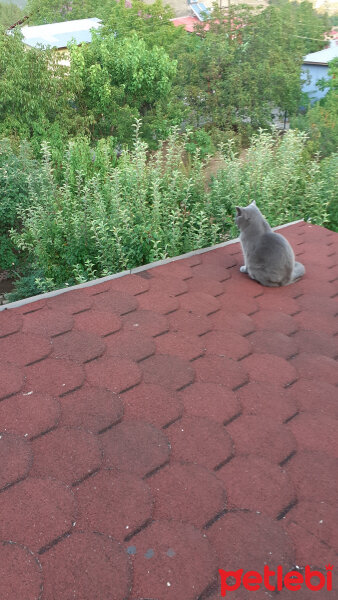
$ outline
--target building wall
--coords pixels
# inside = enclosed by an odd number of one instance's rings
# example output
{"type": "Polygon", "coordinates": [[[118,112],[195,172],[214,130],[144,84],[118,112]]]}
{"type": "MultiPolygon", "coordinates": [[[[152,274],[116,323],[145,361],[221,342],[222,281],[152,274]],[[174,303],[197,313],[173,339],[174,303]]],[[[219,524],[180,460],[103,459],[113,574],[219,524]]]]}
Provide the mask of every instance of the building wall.
{"type": "Polygon", "coordinates": [[[325,96],[328,90],[319,90],[316,84],[321,78],[330,79],[328,75],[328,66],[320,65],[303,65],[302,70],[302,79],[310,78],[310,82],[304,83],[302,87],[302,91],[309,94],[311,101],[314,102],[319,100],[325,96]]]}

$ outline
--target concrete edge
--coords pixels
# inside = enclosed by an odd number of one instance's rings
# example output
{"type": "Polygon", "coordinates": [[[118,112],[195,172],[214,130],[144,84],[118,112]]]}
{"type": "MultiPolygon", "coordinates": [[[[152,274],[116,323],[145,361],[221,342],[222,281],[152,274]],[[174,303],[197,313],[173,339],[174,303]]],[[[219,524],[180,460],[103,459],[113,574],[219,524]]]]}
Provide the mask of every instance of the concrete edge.
{"type": "MultiPolygon", "coordinates": [[[[160,266],[173,262],[191,257],[234,244],[239,242],[239,237],[219,244],[189,252],[182,255],[161,260],[128,270],[80,284],[41,294],[20,300],[0,306],[0,312],[5,310],[19,307],[38,301],[38,300],[51,298],[67,292],[81,289],[89,287],[112,280],[116,279],[129,274],[136,274],[160,266]]],[[[302,222],[305,224],[304,220],[300,219],[280,226],[274,227],[273,230],[279,230],[302,222]]]]}

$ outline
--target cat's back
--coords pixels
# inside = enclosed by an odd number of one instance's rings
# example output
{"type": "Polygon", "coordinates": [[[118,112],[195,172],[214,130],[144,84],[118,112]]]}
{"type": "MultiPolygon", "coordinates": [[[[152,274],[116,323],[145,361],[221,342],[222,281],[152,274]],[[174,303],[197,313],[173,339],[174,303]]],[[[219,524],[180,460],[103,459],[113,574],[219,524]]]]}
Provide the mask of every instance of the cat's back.
{"type": "Polygon", "coordinates": [[[262,234],[256,241],[254,253],[255,253],[254,261],[258,261],[264,264],[268,264],[272,265],[277,263],[285,265],[289,265],[292,269],[294,261],[294,253],[288,241],[280,234],[270,231],[262,234]]]}

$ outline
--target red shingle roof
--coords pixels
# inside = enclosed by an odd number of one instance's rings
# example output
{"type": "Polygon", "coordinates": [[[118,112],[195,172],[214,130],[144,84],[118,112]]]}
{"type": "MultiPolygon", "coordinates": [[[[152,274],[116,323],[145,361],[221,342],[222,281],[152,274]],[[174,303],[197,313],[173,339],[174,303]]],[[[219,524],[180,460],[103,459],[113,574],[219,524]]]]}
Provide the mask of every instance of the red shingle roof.
{"type": "MultiPolygon", "coordinates": [[[[304,279],[285,288],[263,288],[238,271],[243,259],[238,243],[122,277],[0,312],[0,600],[142,600],[191,600],[220,598],[218,569],[262,572],[265,564],[274,570],[280,564],[285,571],[309,564],[326,574],[325,565],[337,563],[338,365],[338,233],[300,222],[282,230],[307,268],[304,279]]],[[[242,587],[230,598],[248,600],[253,595],[242,587]]],[[[315,598],[329,600],[332,594],[323,589],[315,598]]],[[[268,597],[263,589],[254,595],[257,600],[268,597]]],[[[289,599],[285,589],[277,598],[289,599]]],[[[309,598],[305,589],[298,597],[309,598]]]]}

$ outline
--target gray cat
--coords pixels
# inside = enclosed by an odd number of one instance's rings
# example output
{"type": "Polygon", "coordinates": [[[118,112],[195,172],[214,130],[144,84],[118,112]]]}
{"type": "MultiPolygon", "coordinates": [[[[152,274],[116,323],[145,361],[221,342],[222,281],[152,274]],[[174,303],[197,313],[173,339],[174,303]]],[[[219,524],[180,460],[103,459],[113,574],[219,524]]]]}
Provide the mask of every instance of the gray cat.
{"type": "Polygon", "coordinates": [[[235,219],[236,223],[240,230],[240,240],[244,256],[245,265],[240,268],[240,272],[247,273],[253,279],[265,286],[275,287],[288,285],[296,281],[305,274],[305,267],[300,263],[295,261],[294,253],[289,243],[282,235],[273,232],[270,226],[257,207],[254,201],[248,207],[236,207],[237,214],[235,219]]]}

